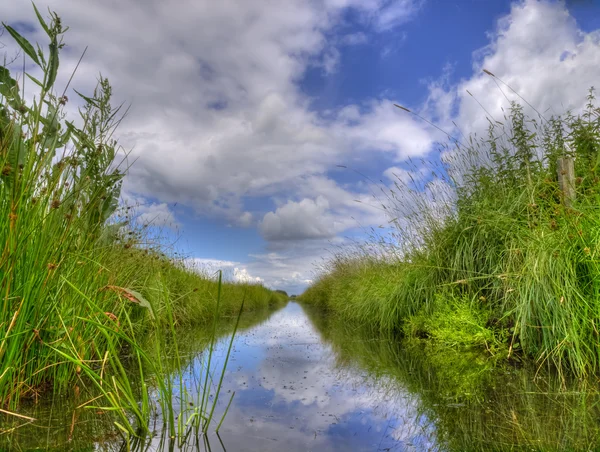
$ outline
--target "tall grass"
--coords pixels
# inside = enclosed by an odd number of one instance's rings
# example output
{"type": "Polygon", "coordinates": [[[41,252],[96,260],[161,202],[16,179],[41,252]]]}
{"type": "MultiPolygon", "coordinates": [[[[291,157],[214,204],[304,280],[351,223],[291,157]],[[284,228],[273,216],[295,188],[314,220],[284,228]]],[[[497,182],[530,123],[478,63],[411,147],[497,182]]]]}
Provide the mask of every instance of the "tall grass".
{"type": "MultiPolygon", "coordinates": [[[[580,375],[599,372],[600,368],[600,294],[599,290],[600,224],[600,114],[591,89],[584,113],[547,119],[540,115],[535,118],[526,117],[520,105],[513,103],[502,122],[491,122],[486,139],[470,138],[445,149],[442,165],[433,179],[396,183],[386,198],[385,206],[397,226],[394,238],[398,247],[377,258],[368,253],[338,255],[315,283],[302,295],[303,299],[324,305],[334,311],[389,333],[408,333],[452,343],[452,328],[465,346],[464,326],[481,333],[510,356],[520,352],[538,362],[580,375]],[[566,202],[559,185],[558,158],[574,158],[576,199],[566,202]],[[465,309],[473,312],[465,318],[465,309]]],[[[472,342],[481,344],[481,336],[472,342]]]]}
{"type": "Polygon", "coordinates": [[[220,313],[237,313],[244,298],[247,309],[281,302],[282,296],[258,285],[224,283],[198,274],[181,262],[165,256],[160,248],[146,246],[131,225],[116,221],[122,180],[127,168],[114,135],[122,117],[121,107],[111,106],[111,85],[102,77],[92,95],[78,94],[79,118],[69,118],[65,112],[67,87],[61,92],[55,87],[65,29],[56,13],[47,22],[34,6],[39,23],[49,40],[47,49],[35,47],[9,25],[4,24],[5,29],[21,48],[23,55],[34,68],[18,83],[8,66],[0,66],[0,255],[0,410],[17,416],[21,399],[45,397],[47,392],[79,394],[90,397],[80,408],[100,407],[114,414],[116,424],[128,437],[147,431],[152,402],[145,379],[147,371],[155,375],[164,411],[170,411],[170,431],[175,433],[171,401],[172,389],[164,379],[172,369],[151,358],[148,350],[141,346],[143,336],[151,335],[159,352],[168,340],[174,340],[174,328],[180,325],[207,324],[220,313]],[[32,102],[25,102],[25,85],[35,92],[32,102]]]}

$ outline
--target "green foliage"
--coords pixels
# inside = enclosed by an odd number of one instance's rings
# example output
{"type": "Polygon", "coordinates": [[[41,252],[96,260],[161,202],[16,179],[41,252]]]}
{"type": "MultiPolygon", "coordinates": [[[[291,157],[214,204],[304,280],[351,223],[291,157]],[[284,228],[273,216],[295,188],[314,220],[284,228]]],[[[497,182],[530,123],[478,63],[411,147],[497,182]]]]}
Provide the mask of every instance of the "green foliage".
{"type": "Polygon", "coordinates": [[[490,121],[488,138],[480,140],[470,138],[467,145],[448,150],[445,165],[436,175],[447,191],[441,202],[432,203],[428,183],[416,184],[421,190],[398,183],[387,198],[386,210],[396,218],[405,218],[408,227],[396,221],[399,250],[384,249],[385,258],[362,254],[339,256],[330,263],[328,270],[302,295],[302,299],[326,306],[336,312],[387,332],[418,331],[448,345],[480,344],[494,351],[490,343],[504,342],[510,356],[524,354],[543,364],[580,375],[600,372],[600,335],[598,325],[600,310],[600,113],[590,89],[587,108],[579,115],[532,119],[527,117],[519,105],[513,104],[503,122],[490,121]],[[575,162],[575,198],[569,205],[564,202],[557,172],[557,158],[572,158],[575,162]],[[405,215],[407,205],[413,206],[414,214],[405,215]]]}
{"type": "MultiPolygon", "coordinates": [[[[303,308],[324,341],[332,347],[338,364],[340,379],[349,368],[354,372],[358,369],[378,378],[381,389],[371,397],[389,398],[399,393],[404,395],[400,410],[404,425],[418,425],[422,431],[436,431],[431,437],[430,449],[449,451],[531,450],[542,451],[567,450],[597,450],[599,445],[600,427],[598,420],[600,413],[600,397],[595,379],[566,378],[553,372],[526,365],[513,366],[503,360],[490,359],[481,349],[460,347],[452,348],[432,341],[408,340],[393,342],[343,318],[327,315],[311,304],[305,303],[303,308]]],[[[394,413],[387,413],[392,419],[394,413]]]]}
{"type": "Polygon", "coordinates": [[[445,296],[441,294],[436,294],[433,306],[429,309],[424,309],[415,315],[408,317],[404,325],[404,333],[406,337],[426,338],[439,345],[461,349],[470,348],[483,348],[494,354],[506,349],[503,338],[497,337],[498,333],[487,327],[491,317],[491,312],[486,310],[479,302],[470,300],[463,296],[458,297],[451,295],[445,296]]]}
{"type": "Polygon", "coordinates": [[[35,9],[38,19],[49,40],[48,51],[37,50],[13,28],[4,24],[7,31],[43,74],[42,82],[30,74],[24,74],[39,89],[30,105],[23,101],[19,84],[8,68],[0,65],[0,409],[15,411],[23,398],[38,397],[46,392],[67,393],[81,387],[94,402],[85,406],[101,406],[115,414],[115,423],[125,436],[143,433],[149,428],[151,404],[145,378],[147,367],[155,375],[164,412],[172,414],[171,389],[162,380],[172,369],[149,357],[148,351],[140,345],[143,335],[151,335],[158,350],[173,339],[175,326],[209,323],[218,313],[226,315],[239,312],[243,298],[247,309],[278,305],[284,297],[258,285],[224,283],[195,273],[182,262],[164,255],[159,246],[150,246],[145,242],[144,229],[138,230],[131,224],[114,222],[125,170],[114,134],[122,116],[120,107],[111,107],[112,90],[107,80],[101,77],[92,96],[81,95],[80,119],[68,120],[63,109],[68,97],[54,94],[64,29],[58,16],[53,13],[48,24],[35,9]]]}

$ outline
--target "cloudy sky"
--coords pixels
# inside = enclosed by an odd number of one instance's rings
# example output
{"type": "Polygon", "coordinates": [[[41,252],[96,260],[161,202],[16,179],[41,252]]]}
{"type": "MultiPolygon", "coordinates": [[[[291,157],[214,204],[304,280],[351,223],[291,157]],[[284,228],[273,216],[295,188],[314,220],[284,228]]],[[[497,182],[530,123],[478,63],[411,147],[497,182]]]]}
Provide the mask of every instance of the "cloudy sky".
{"type": "MultiPolygon", "coordinates": [[[[486,68],[511,86],[541,111],[561,112],[582,107],[588,88],[600,81],[600,4],[592,0],[511,2],[482,0],[63,0],[37,0],[40,11],[55,10],[69,27],[58,83],[64,87],[86,45],[88,50],[71,86],[90,93],[100,72],[111,80],[116,100],[131,103],[131,111],[119,130],[119,140],[134,161],[123,191],[124,200],[141,204],[140,213],[178,238],[177,246],[199,264],[225,269],[238,280],[262,280],[269,286],[299,293],[313,277],[314,266],[334,247],[365,237],[370,229],[388,224],[381,207],[380,190],[412,171],[427,173],[419,167],[421,159],[436,161],[443,136],[436,130],[392,105],[397,102],[430,119],[451,133],[481,132],[486,126],[485,112],[499,117],[513,94],[481,71],[486,68]]],[[[29,0],[1,1],[0,18],[34,41],[44,42],[29,0]]],[[[1,51],[12,58],[17,51],[6,34],[0,37],[1,51]]]]}

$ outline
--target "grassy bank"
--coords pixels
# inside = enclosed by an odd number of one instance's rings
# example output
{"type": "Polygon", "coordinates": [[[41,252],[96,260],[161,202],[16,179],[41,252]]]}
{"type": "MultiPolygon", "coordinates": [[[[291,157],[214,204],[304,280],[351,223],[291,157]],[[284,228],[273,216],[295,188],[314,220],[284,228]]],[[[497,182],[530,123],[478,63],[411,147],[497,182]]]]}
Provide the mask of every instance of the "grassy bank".
{"type": "Polygon", "coordinates": [[[503,121],[490,121],[489,135],[486,139],[468,138],[445,150],[443,166],[432,179],[406,183],[399,180],[388,196],[386,208],[397,220],[396,247],[381,250],[384,258],[367,253],[346,253],[331,260],[327,269],[302,296],[302,300],[323,306],[345,318],[357,321],[389,334],[413,336],[456,347],[480,347],[494,354],[529,357],[540,365],[548,365],[580,375],[599,372],[600,368],[600,196],[600,113],[590,91],[589,103],[581,115],[566,114],[563,118],[526,117],[519,105],[513,104],[503,121]],[[569,171],[557,169],[562,159],[574,162],[574,173],[566,188],[560,186],[569,171]]]}
{"type": "MultiPolygon", "coordinates": [[[[97,410],[89,410],[77,407],[91,398],[83,393],[77,395],[71,392],[64,397],[42,397],[38,401],[22,400],[18,413],[37,419],[31,424],[12,430],[21,424],[21,420],[13,416],[4,416],[0,414],[0,450],[49,450],[53,451],[84,450],[94,443],[101,450],[119,450],[126,445],[112,421],[106,414],[98,415],[97,410]],[[2,435],[1,432],[10,430],[11,434],[2,435]]],[[[161,350],[163,355],[171,359],[172,378],[177,380],[180,374],[184,375],[186,388],[193,386],[193,375],[198,363],[206,353],[202,353],[210,344],[212,333],[209,329],[183,326],[176,331],[179,360],[168,350],[161,350]]],[[[248,330],[267,320],[274,312],[273,306],[244,312],[237,327],[238,334],[248,330]]],[[[235,327],[236,317],[222,316],[218,324],[217,335],[220,341],[228,341],[235,327]]],[[[163,437],[164,448],[168,448],[170,433],[167,428],[163,428],[159,418],[154,427],[154,434],[163,437]]],[[[132,443],[129,450],[147,450],[143,440],[157,444],[156,437],[140,439],[138,443],[132,443]]],[[[153,334],[147,334],[140,338],[143,348],[149,350],[153,349],[153,334]]],[[[224,403],[219,409],[223,411],[229,399],[225,398],[224,403]]],[[[152,382],[151,376],[147,375],[145,380],[152,382]]],[[[280,303],[275,309],[285,305],[280,303]]]]}
{"type": "MultiPolygon", "coordinates": [[[[100,78],[96,91],[71,100],[65,95],[68,87],[55,88],[64,29],[58,16],[52,15],[48,21],[35,9],[41,27],[48,36],[49,46],[36,48],[9,25],[5,25],[6,34],[19,44],[29,70],[19,82],[6,65],[0,67],[0,271],[0,410],[28,422],[18,411],[21,399],[47,397],[47,392],[95,394],[94,399],[84,403],[86,407],[102,406],[114,412],[120,429],[129,436],[145,430],[152,409],[148,389],[143,382],[146,370],[158,376],[169,374],[171,369],[140,346],[142,336],[152,332],[154,352],[175,340],[174,328],[180,325],[205,324],[209,330],[216,316],[237,313],[243,302],[246,310],[283,302],[284,296],[257,285],[221,283],[213,277],[203,277],[186,266],[184,260],[175,260],[163,254],[160,245],[147,245],[149,225],[132,226],[127,209],[119,213],[119,199],[122,180],[126,173],[124,155],[114,137],[123,113],[120,108],[111,106],[111,88],[107,80],[100,78]],[[67,116],[70,102],[79,106],[79,117],[67,116]],[[133,373],[141,384],[137,387],[130,383],[133,373]]],[[[159,397],[163,412],[168,409],[171,388],[159,382],[159,397]]],[[[174,435],[174,415],[171,408],[170,429],[174,435]]],[[[210,417],[204,417],[202,423],[210,424],[210,417]]],[[[207,398],[201,409],[209,409],[207,398]]]]}
{"type": "Polygon", "coordinates": [[[430,450],[458,451],[555,450],[598,450],[600,427],[598,423],[600,397],[595,379],[562,378],[554,372],[538,371],[535,365],[514,366],[510,365],[499,366],[476,350],[468,351],[439,346],[430,341],[408,341],[396,343],[337,316],[323,315],[322,310],[304,303],[303,308],[325,342],[331,345],[339,366],[340,378],[344,379],[344,371],[358,369],[377,376],[383,389],[375,393],[384,402],[401,393],[404,399],[398,406],[398,412],[387,412],[388,419],[401,418],[403,438],[425,439],[427,432],[432,432],[430,450]]]}

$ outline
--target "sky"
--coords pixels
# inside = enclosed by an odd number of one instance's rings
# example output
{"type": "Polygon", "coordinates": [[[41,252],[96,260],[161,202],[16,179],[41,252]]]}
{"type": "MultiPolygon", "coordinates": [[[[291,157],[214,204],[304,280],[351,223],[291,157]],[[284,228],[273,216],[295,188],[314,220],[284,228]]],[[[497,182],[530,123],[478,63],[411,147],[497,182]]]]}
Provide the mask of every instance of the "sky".
{"type": "MultiPolygon", "coordinates": [[[[190,261],[211,270],[220,268],[237,281],[259,281],[270,287],[298,294],[314,279],[317,267],[336,249],[369,237],[372,231],[386,231],[390,221],[381,205],[395,179],[428,172],[425,161],[438,161],[443,134],[419,118],[394,107],[394,103],[406,106],[451,134],[484,134],[488,115],[499,119],[515,95],[483,72],[484,68],[495,74],[540,111],[556,114],[583,108],[588,89],[600,81],[600,1],[381,0],[37,0],[41,12],[56,11],[67,27],[57,86],[65,87],[84,49],[88,48],[69,89],[92,93],[99,73],[111,80],[115,100],[132,106],[116,134],[131,164],[122,192],[123,202],[137,205],[137,212],[144,221],[152,220],[190,261]]],[[[32,41],[45,42],[29,0],[0,1],[0,18],[32,41]]],[[[0,37],[0,52],[12,59],[18,50],[6,33],[0,37]]],[[[20,58],[11,69],[18,71],[23,62],[20,58]]]]}

